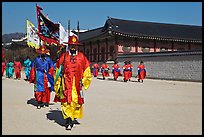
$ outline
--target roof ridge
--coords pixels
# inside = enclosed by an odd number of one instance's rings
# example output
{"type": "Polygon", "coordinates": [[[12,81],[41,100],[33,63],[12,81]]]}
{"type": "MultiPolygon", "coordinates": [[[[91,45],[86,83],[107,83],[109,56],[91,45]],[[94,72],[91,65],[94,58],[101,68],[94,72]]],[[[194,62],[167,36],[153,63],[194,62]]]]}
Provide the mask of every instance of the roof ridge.
{"type": "Polygon", "coordinates": [[[93,29],[82,32],[80,32],[80,34],[89,32],[101,29],[104,27],[99,27],[94,29],[93,29]]]}
{"type": "MultiPolygon", "coordinates": [[[[197,27],[201,27],[203,26],[194,25],[180,24],[169,23],[155,22],[145,21],[131,20],[124,19],[114,18],[113,19],[112,17],[108,19],[113,20],[117,20],[122,21],[133,22],[146,23],[156,24],[165,25],[170,25],[183,26],[188,26],[197,27]]],[[[111,20],[111,22],[112,22],[112,21],[111,20]]]]}

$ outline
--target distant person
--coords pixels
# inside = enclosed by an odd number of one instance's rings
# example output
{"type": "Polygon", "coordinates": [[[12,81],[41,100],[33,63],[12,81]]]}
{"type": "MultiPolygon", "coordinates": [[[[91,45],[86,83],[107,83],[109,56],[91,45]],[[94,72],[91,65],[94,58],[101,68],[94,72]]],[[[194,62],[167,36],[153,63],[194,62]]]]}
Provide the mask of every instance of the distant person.
{"type": "Polygon", "coordinates": [[[4,73],[6,68],[6,64],[5,59],[2,59],[2,76],[4,76],[4,73]]]}
{"type": "Polygon", "coordinates": [[[131,63],[131,61],[128,62],[129,68],[129,79],[127,80],[131,81],[132,73],[133,67],[131,63]]]}
{"type": "Polygon", "coordinates": [[[10,58],[6,65],[6,77],[8,78],[12,78],[14,73],[14,69],[13,65],[15,64],[13,62],[10,58]]]}
{"type": "Polygon", "coordinates": [[[21,79],[21,74],[22,66],[19,58],[17,58],[14,62],[14,70],[16,78],[15,76],[15,78],[19,80],[21,79]]]}
{"type": "Polygon", "coordinates": [[[112,73],[115,81],[116,80],[119,78],[117,77],[122,75],[120,70],[120,66],[118,65],[118,61],[114,61],[114,63],[112,67],[112,73]]]}
{"type": "Polygon", "coordinates": [[[99,66],[98,62],[96,63],[94,63],[92,67],[92,73],[94,77],[97,77],[98,75],[99,70],[99,66]]]}
{"type": "Polygon", "coordinates": [[[129,75],[130,77],[129,73],[130,69],[128,62],[129,61],[125,61],[123,67],[123,71],[124,79],[123,77],[124,82],[127,82],[129,79],[129,75]]]}
{"type": "Polygon", "coordinates": [[[31,61],[29,56],[27,56],[23,63],[24,67],[25,75],[26,75],[26,79],[24,80],[29,81],[30,77],[30,73],[32,61],[31,61]]]}
{"type": "Polygon", "coordinates": [[[138,66],[138,82],[140,82],[141,81],[142,83],[145,78],[146,76],[146,71],[145,66],[143,61],[142,60],[138,66]]]}
{"type": "Polygon", "coordinates": [[[104,80],[106,79],[104,78],[110,76],[109,71],[110,69],[107,63],[106,62],[105,60],[101,67],[101,71],[103,79],[104,80]]]}
{"type": "Polygon", "coordinates": [[[6,57],[5,56],[5,52],[2,48],[2,58],[6,57]]]}
{"type": "Polygon", "coordinates": [[[49,49],[45,48],[47,47],[43,45],[38,49],[36,49],[36,52],[40,54],[34,59],[31,66],[30,77],[30,83],[34,83],[34,95],[37,102],[38,102],[37,109],[39,109],[45,106],[48,107],[49,107],[50,97],[51,91],[54,91],[54,69],[53,62],[49,56],[47,54],[49,51],[49,49]]]}

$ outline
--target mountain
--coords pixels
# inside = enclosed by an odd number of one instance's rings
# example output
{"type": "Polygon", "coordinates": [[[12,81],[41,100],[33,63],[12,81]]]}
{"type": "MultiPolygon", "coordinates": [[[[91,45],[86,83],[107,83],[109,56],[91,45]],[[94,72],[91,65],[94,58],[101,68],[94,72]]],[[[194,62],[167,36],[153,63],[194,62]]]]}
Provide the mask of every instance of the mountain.
{"type": "Polygon", "coordinates": [[[7,43],[12,41],[12,39],[19,39],[25,36],[25,34],[20,32],[18,32],[14,33],[6,34],[2,35],[2,43],[7,43]]]}

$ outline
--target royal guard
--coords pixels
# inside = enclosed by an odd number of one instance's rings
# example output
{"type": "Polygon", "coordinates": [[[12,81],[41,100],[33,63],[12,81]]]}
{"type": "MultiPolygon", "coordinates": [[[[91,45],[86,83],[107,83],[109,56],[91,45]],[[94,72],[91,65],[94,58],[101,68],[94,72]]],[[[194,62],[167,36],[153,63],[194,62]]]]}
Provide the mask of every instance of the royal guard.
{"type": "Polygon", "coordinates": [[[133,67],[131,63],[131,61],[128,62],[129,68],[129,81],[131,81],[132,73],[133,67]]]}
{"type": "Polygon", "coordinates": [[[24,80],[29,81],[30,77],[30,73],[32,61],[31,61],[29,56],[27,56],[23,63],[24,67],[25,75],[26,75],[26,79],[24,80]]]}
{"type": "Polygon", "coordinates": [[[138,79],[138,82],[140,82],[140,79],[142,83],[146,76],[146,69],[143,61],[142,60],[138,66],[138,77],[137,75],[138,79]]]}
{"type": "Polygon", "coordinates": [[[114,65],[112,67],[112,71],[114,79],[115,80],[116,80],[119,78],[117,77],[122,75],[120,70],[120,66],[118,65],[118,61],[114,61],[114,65]]]}
{"type": "Polygon", "coordinates": [[[14,60],[14,70],[16,78],[16,79],[20,80],[21,76],[21,74],[22,66],[20,61],[18,57],[15,62],[14,60]]]}
{"type": "Polygon", "coordinates": [[[124,80],[123,78],[124,82],[127,82],[129,79],[129,75],[130,77],[129,73],[130,69],[128,62],[129,61],[125,61],[123,67],[124,80]]]}
{"type": "Polygon", "coordinates": [[[4,72],[6,68],[6,61],[5,56],[5,52],[2,48],[2,76],[4,76],[4,72]]]}
{"type": "Polygon", "coordinates": [[[66,130],[71,130],[75,123],[76,124],[80,124],[77,119],[83,117],[83,112],[84,98],[83,89],[86,90],[88,89],[91,83],[92,79],[91,69],[90,66],[90,62],[84,54],[78,51],[77,50],[77,46],[78,46],[82,45],[78,42],[78,37],[74,35],[68,37],[68,50],[61,54],[56,64],[55,84],[54,88],[56,94],[55,95],[54,102],[61,102],[61,107],[63,118],[66,119],[66,130]]]}
{"type": "Polygon", "coordinates": [[[6,64],[5,59],[1,59],[5,61],[2,61],[2,76],[4,76],[4,72],[6,68],[6,64]]]}
{"type": "Polygon", "coordinates": [[[2,58],[6,57],[5,56],[5,52],[2,48],[2,58]]]}
{"type": "Polygon", "coordinates": [[[39,109],[45,106],[48,107],[49,107],[50,97],[51,91],[54,91],[54,69],[53,62],[49,56],[46,54],[51,51],[49,51],[49,49],[45,48],[47,47],[43,45],[38,49],[36,49],[36,51],[39,55],[35,58],[31,65],[30,78],[30,83],[34,83],[34,96],[36,101],[38,102],[37,109],[39,109]]]}
{"type": "Polygon", "coordinates": [[[105,60],[101,67],[101,71],[103,79],[104,80],[106,79],[104,78],[110,76],[109,71],[110,69],[107,63],[106,62],[105,60]]]}
{"type": "Polygon", "coordinates": [[[6,77],[8,78],[12,78],[13,77],[14,69],[14,64],[12,60],[13,59],[9,59],[9,60],[6,64],[6,77]]]}
{"type": "Polygon", "coordinates": [[[94,77],[97,77],[98,76],[99,68],[98,62],[96,63],[94,63],[92,67],[92,73],[94,77]]]}

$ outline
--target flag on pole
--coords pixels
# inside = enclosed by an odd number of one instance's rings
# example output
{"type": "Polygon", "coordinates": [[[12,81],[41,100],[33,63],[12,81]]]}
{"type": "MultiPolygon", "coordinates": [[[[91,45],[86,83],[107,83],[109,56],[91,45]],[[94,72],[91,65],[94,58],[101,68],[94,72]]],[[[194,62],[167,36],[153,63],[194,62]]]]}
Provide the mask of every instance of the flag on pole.
{"type": "Polygon", "coordinates": [[[77,27],[78,33],[77,34],[79,38],[79,20],[77,23],[77,27]]]}
{"type": "Polygon", "coordinates": [[[26,21],[27,26],[26,24],[27,28],[27,44],[28,46],[33,48],[38,49],[39,47],[40,40],[38,34],[37,33],[38,31],[36,27],[35,29],[35,27],[31,21],[27,20],[26,21]]]}
{"type": "Polygon", "coordinates": [[[68,37],[73,35],[78,36],[72,32],[68,29],[69,30],[65,30],[61,23],[59,23],[59,27],[60,25],[59,30],[59,35],[60,39],[59,37],[60,42],[58,43],[65,45],[69,45],[64,43],[67,42],[68,42],[68,37]]]}
{"type": "Polygon", "coordinates": [[[59,37],[60,42],[58,43],[66,45],[68,44],[64,44],[64,42],[68,42],[68,34],[69,36],[68,31],[65,30],[61,23],[59,23],[60,28],[59,29],[59,35],[60,39],[59,37]]]}
{"type": "Polygon", "coordinates": [[[42,41],[43,40],[46,44],[47,43],[50,45],[54,44],[57,45],[59,44],[59,24],[56,24],[51,21],[51,20],[44,16],[42,12],[41,13],[42,8],[37,5],[36,6],[37,19],[38,23],[38,35],[42,41]]]}
{"type": "Polygon", "coordinates": [[[68,51],[68,44],[67,44],[69,36],[75,35],[76,37],[77,35],[70,31],[70,30],[70,24],[68,28],[69,28],[68,30],[65,30],[61,23],[59,23],[60,27],[59,32],[60,36],[59,34],[60,38],[60,42],[58,42],[62,45],[65,45],[66,47],[66,51],[68,51]]]}

